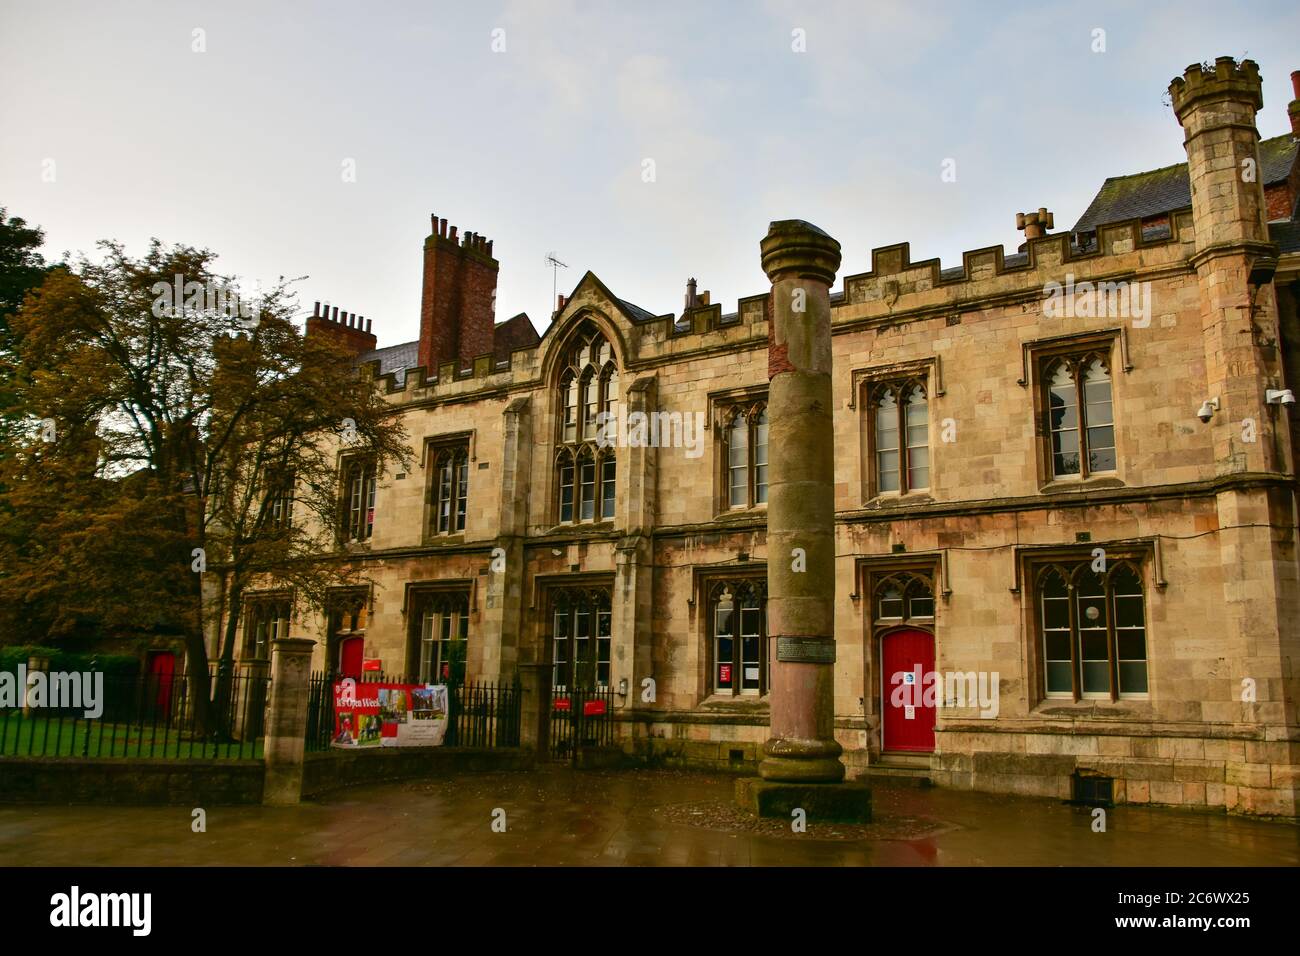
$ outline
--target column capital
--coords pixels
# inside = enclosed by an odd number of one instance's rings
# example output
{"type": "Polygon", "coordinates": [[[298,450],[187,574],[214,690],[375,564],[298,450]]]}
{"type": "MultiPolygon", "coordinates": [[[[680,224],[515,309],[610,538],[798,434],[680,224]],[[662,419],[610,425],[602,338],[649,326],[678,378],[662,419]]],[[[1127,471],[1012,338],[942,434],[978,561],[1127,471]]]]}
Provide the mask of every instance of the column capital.
{"type": "Polygon", "coordinates": [[[771,221],[767,235],[760,243],[763,269],[772,282],[791,274],[811,277],[824,282],[828,286],[833,282],[841,262],[841,244],[815,225],[802,220],[771,221]]]}
{"type": "Polygon", "coordinates": [[[310,655],[316,643],[314,639],[304,638],[279,638],[271,642],[272,653],[278,653],[294,655],[310,655]]]}

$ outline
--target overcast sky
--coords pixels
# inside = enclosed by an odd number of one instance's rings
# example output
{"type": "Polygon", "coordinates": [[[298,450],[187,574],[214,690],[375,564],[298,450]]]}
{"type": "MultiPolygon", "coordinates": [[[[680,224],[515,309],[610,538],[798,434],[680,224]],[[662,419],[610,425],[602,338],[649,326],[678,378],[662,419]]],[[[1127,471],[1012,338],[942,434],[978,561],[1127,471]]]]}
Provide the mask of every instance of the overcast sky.
{"type": "Polygon", "coordinates": [[[323,299],[371,318],[381,346],[416,338],[423,243],[433,213],[494,240],[501,266],[496,319],[526,311],[543,331],[552,310],[549,251],[568,264],[557,284],[566,293],[590,268],[617,294],[657,314],[679,310],[689,275],[730,311],[739,297],[765,291],[757,246],[771,219],[806,218],[842,241],[845,275],[870,269],[870,248],[910,240],[913,256],[959,265],[963,249],[1020,243],[1013,214],[1046,205],[1062,229],[1073,225],[1104,178],[1183,161],[1182,134],[1162,94],[1188,63],[1228,54],[1256,59],[1264,78],[1263,137],[1286,132],[1291,70],[1300,68],[1300,5],[1294,2],[956,3],[781,0],[766,2],[515,0],[508,2],[0,2],[0,205],[46,230],[48,255],[92,250],[95,240],[116,237],[140,254],[150,237],[211,248],[225,271],[251,282],[306,275],[299,301],[323,299]],[[955,160],[956,182],[941,179],[946,159],[955,160]],[[1104,30],[1105,52],[1093,52],[1096,29],[1104,30]]]}

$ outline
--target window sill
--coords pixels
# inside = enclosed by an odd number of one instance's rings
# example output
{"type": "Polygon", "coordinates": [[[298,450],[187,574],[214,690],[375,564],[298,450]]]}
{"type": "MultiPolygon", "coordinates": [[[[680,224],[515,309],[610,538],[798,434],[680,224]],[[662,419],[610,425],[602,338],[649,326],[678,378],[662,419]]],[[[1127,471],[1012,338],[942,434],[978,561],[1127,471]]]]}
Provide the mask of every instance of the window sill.
{"type": "Polygon", "coordinates": [[[724,520],[731,519],[740,520],[751,519],[766,512],[769,505],[765,502],[759,504],[742,508],[727,508],[716,512],[714,520],[724,520]]]}
{"type": "Polygon", "coordinates": [[[462,531],[454,534],[434,534],[427,536],[424,544],[427,546],[452,546],[464,544],[466,540],[466,533],[462,531]]]}
{"type": "Polygon", "coordinates": [[[884,493],[864,501],[863,507],[879,509],[898,508],[933,503],[935,499],[929,490],[901,494],[894,493],[884,493]]]}
{"type": "Polygon", "coordinates": [[[1054,479],[1040,485],[1039,490],[1040,494],[1076,493],[1082,493],[1093,490],[1119,488],[1126,487],[1126,483],[1114,474],[1103,475],[1086,479],[1069,478],[1061,479],[1054,479]]]}
{"type": "Polygon", "coordinates": [[[770,695],[735,695],[714,693],[704,698],[699,705],[699,709],[717,712],[742,713],[768,712],[770,708],[770,695]]]}
{"type": "Polygon", "coordinates": [[[1038,718],[1058,718],[1068,720],[1076,720],[1082,718],[1119,718],[1150,717],[1153,711],[1149,695],[1141,697],[1123,697],[1116,701],[1087,698],[1077,701],[1070,698],[1043,698],[1030,711],[1031,716],[1038,718]]]}

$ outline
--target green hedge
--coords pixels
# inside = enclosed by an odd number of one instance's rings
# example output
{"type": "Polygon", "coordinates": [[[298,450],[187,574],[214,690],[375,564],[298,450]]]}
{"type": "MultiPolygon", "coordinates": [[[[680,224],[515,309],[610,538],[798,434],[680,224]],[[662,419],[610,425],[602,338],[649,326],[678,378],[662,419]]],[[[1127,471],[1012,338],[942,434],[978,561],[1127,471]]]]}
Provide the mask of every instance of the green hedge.
{"type": "Polygon", "coordinates": [[[50,659],[49,669],[53,671],[99,671],[109,676],[132,677],[140,672],[140,659],[134,655],[112,654],[97,654],[64,651],[54,647],[31,645],[0,646],[0,671],[16,672],[17,664],[25,665],[34,654],[50,659]]]}

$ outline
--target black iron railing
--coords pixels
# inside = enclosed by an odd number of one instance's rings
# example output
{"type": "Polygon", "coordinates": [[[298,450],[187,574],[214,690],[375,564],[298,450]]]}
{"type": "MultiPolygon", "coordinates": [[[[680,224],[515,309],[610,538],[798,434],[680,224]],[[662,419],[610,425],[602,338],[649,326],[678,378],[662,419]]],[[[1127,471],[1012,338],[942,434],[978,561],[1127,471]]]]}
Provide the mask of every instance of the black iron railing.
{"type": "Polygon", "coordinates": [[[261,758],[270,680],[262,672],[228,672],[223,676],[215,672],[210,675],[208,706],[196,706],[187,673],[118,676],[81,673],[78,699],[70,706],[71,675],[47,676],[45,697],[26,696],[29,705],[0,710],[0,756],[119,758],[261,758]],[[63,689],[56,699],[52,686],[55,679],[63,681],[63,689]]]}
{"type": "MultiPolygon", "coordinates": [[[[443,745],[483,749],[518,747],[520,743],[521,691],[518,681],[466,681],[444,681],[448,689],[448,726],[443,745]]],[[[334,685],[342,676],[327,672],[314,672],[309,681],[309,706],[305,748],[311,752],[329,749],[335,730],[334,685]]],[[[422,682],[400,675],[369,672],[355,678],[360,683],[399,683],[418,684],[422,682]]]]}
{"type": "Polygon", "coordinates": [[[570,688],[556,687],[551,690],[550,733],[550,751],[554,757],[576,759],[578,751],[584,748],[606,747],[614,744],[613,707],[613,688],[606,686],[591,688],[570,688]]]}

